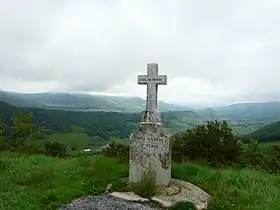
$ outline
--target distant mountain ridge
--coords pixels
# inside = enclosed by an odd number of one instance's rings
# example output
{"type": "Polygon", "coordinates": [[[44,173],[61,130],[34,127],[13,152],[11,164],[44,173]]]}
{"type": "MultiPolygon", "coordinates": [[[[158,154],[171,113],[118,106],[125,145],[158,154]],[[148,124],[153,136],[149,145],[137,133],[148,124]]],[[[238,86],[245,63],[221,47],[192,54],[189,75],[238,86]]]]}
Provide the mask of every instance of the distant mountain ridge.
{"type": "MultiPolygon", "coordinates": [[[[25,94],[1,91],[0,92],[0,101],[2,101],[17,107],[40,108],[79,111],[102,111],[125,112],[140,112],[145,110],[146,101],[139,97],[108,96],[104,95],[79,94],[65,93],[43,93],[25,94]]],[[[159,101],[158,105],[160,112],[171,111],[193,111],[197,113],[199,117],[199,121],[202,122],[209,120],[216,120],[243,121],[258,121],[264,123],[271,123],[280,120],[280,102],[276,101],[274,102],[252,103],[241,103],[217,108],[193,109],[180,105],[166,103],[162,101],[159,101]]]]}
{"type": "Polygon", "coordinates": [[[242,120],[264,121],[271,122],[275,121],[280,120],[280,102],[278,101],[271,101],[273,102],[269,102],[247,103],[240,103],[218,108],[214,108],[215,114],[217,116],[221,119],[242,120]]]}
{"type": "MultiPolygon", "coordinates": [[[[108,111],[131,112],[139,112],[145,110],[145,100],[139,97],[130,97],[114,96],[98,95],[82,94],[60,93],[43,93],[25,94],[0,91],[0,101],[2,101],[18,107],[29,107],[55,109],[67,110],[82,111],[108,111]]],[[[160,101],[158,106],[160,111],[179,111],[190,110],[190,108],[178,105],[171,104],[160,101]]]]}
{"type": "Polygon", "coordinates": [[[31,101],[26,99],[24,94],[21,94],[12,92],[8,92],[2,91],[0,89],[0,102],[5,102],[14,106],[23,107],[32,107],[37,108],[35,107],[45,108],[44,104],[41,103],[37,101],[31,101]]]}

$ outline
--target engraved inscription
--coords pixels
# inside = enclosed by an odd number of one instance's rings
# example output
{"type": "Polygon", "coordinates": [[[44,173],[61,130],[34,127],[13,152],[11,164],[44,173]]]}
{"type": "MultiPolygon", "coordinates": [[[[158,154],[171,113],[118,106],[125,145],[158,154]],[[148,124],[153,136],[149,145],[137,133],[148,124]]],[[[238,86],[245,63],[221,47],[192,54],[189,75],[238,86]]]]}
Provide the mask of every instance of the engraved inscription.
{"type": "Polygon", "coordinates": [[[159,148],[157,144],[147,143],[140,143],[140,147],[141,145],[144,149],[149,148],[159,148]]]}
{"type": "MultiPolygon", "coordinates": [[[[166,137],[165,136],[157,137],[159,138],[149,137],[150,136],[146,137],[146,142],[150,142],[163,143],[166,141],[166,137]]],[[[144,140],[140,137],[142,136],[137,136],[135,140],[135,141],[139,141],[140,142],[144,140]]]]}
{"type": "Polygon", "coordinates": [[[153,78],[143,77],[139,77],[138,81],[141,82],[157,81],[163,81],[164,79],[160,77],[153,78]]]}

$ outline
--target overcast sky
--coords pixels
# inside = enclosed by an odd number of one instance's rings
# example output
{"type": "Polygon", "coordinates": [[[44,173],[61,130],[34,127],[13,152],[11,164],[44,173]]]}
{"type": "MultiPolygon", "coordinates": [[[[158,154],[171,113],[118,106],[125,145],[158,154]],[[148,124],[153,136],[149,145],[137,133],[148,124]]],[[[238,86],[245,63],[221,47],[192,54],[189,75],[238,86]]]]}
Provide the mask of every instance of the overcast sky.
{"type": "Polygon", "coordinates": [[[159,98],[164,101],[206,104],[212,105],[242,101],[280,100],[280,0],[237,0],[231,1],[217,0],[87,0],[0,0],[0,89],[21,92],[43,92],[47,91],[90,92],[108,93],[120,95],[139,96],[144,97],[146,88],[137,84],[137,74],[146,74],[147,63],[152,62],[159,63],[159,74],[168,74],[168,85],[159,87],[159,98]]]}

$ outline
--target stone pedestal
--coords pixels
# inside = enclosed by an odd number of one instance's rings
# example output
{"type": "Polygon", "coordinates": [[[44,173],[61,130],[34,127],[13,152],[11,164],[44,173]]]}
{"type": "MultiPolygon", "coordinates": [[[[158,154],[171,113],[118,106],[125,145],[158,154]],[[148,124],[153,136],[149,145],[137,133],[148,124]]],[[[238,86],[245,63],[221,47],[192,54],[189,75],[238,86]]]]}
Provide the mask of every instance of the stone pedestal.
{"type": "Polygon", "coordinates": [[[168,137],[164,133],[164,127],[160,117],[160,113],[156,111],[145,111],[142,116],[142,118],[137,131],[133,133],[130,137],[130,156],[129,183],[135,183],[140,181],[145,173],[145,172],[152,171],[156,177],[156,181],[157,185],[162,186],[166,186],[169,184],[171,177],[171,146],[168,137]]]}

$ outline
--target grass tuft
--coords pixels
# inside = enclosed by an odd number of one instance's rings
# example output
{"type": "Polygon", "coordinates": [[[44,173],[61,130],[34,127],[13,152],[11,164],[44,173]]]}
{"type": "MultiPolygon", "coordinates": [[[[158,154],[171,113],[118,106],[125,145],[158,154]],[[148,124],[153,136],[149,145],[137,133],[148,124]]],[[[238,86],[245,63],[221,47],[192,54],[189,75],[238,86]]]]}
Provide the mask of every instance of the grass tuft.
{"type": "Polygon", "coordinates": [[[137,183],[135,183],[131,184],[131,190],[142,197],[146,198],[150,198],[156,194],[157,187],[156,185],[156,181],[154,173],[150,171],[147,171],[143,176],[141,180],[137,183]]]}

